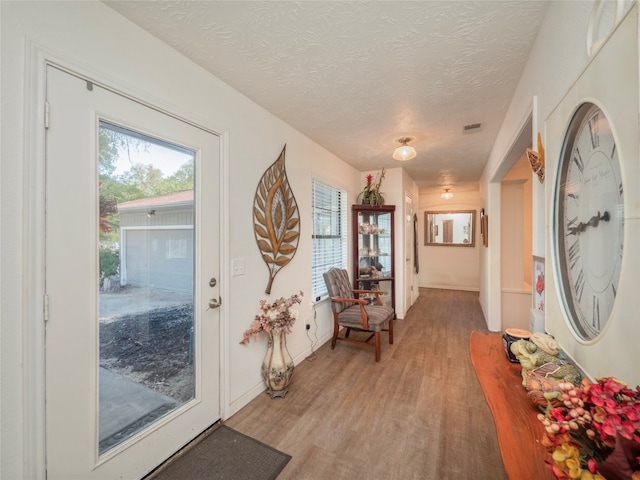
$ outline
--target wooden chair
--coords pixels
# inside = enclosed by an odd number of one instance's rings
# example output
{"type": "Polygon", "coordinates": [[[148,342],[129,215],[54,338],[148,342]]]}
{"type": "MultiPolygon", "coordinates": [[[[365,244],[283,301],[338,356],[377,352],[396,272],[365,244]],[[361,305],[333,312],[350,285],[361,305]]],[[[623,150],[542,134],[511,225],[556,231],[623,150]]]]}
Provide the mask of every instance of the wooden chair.
{"type": "Polygon", "coordinates": [[[331,346],[334,350],[337,340],[340,340],[363,345],[374,348],[376,362],[380,362],[380,331],[389,331],[389,344],[393,344],[393,323],[396,315],[392,308],[383,304],[380,296],[383,292],[372,290],[354,290],[349,280],[348,273],[345,269],[333,268],[323,274],[324,280],[331,298],[334,323],[334,332],[331,346]],[[370,336],[364,340],[359,340],[348,337],[352,330],[359,332],[371,332],[370,336]],[[375,297],[375,304],[369,304],[368,300],[358,297],[363,294],[375,297]],[[339,336],[340,327],[344,327],[344,336],[339,336]],[[374,337],[374,345],[368,342],[374,337]]]}

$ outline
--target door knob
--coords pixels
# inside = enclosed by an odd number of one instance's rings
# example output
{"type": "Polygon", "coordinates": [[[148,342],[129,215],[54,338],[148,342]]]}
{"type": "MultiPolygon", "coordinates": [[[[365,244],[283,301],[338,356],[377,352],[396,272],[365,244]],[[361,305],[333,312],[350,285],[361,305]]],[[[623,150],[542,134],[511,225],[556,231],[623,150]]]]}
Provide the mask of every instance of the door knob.
{"type": "Polygon", "coordinates": [[[214,309],[219,307],[222,305],[222,301],[220,296],[217,300],[214,298],[209,300],[209,309],[214,309]]]}

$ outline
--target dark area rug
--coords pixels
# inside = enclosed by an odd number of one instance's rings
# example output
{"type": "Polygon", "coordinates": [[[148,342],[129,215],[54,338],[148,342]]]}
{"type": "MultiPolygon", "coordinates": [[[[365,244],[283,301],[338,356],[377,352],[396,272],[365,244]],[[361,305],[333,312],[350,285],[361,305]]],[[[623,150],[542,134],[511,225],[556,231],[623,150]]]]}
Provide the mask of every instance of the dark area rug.
{"type": "Polygon", "coordinates": [[[214,430],[207,436],[149,478],[155,480],[275,480],[292,457],[244,434],[223,425],[214,430]]]}
{"type": "Polygon", "coordinates": [[[538,409],[528,398],[525,389],[522,385],[521,367],[519,363],[510,363],[507,359],[502,342],[502,336],[497,333],[488,333],[473,331],[471,335],[469,348],[471,360],[487,402],[493,415],[502,457],[506,472],[511,480],[545,480],[554,478],[549,466],[545,462],[548,454],[540,442],[544,433],[543,425],[537,418],[538,409]]]}

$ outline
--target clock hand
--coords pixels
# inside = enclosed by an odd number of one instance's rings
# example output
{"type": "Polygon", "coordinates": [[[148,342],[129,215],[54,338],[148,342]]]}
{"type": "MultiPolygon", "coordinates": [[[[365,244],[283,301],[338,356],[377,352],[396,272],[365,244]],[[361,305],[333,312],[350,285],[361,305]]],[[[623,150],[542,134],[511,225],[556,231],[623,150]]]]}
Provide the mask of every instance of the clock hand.
{"type": "Polygon", "coordinates": [[[608,212],[606,210],[602,216],[601,216],[599,210],[597,214],[597,215],[592,217],[589,221],[588,224],[590,226],[597,227],[600,221],[600,220],[609,222],[608,221],[610,220],[610,216],[608,212]]]}
{"type": "Polygon", "coordinates": [[[587,227],[591,226],[596,228],[601,220],[607,222],[610,220],[610,215],[606,210],[602,216],[598,210],[597,215],[591,217],[589,221],[585,223],[581,222],[574,227],[568,227],[567,229],[569,235],[576,234],[580,233],[585,231],[587,227]]]}

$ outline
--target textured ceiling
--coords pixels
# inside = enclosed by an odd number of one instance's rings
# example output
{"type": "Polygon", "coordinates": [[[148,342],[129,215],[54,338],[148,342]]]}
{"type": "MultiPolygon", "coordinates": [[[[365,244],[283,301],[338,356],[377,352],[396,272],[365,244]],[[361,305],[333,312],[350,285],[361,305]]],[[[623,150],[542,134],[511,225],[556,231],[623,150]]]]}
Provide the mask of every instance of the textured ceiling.
{"type": "Polygon", "coordinates": [[[105,1],[105,3],[361,171],[403,166],[420,187],[451,187],[453,191],[476,187],[548,6],[544,1],[383,1],[365,2],[343,1],[105,1]],[[418,157],[405,163],[391,159],[391,153],[402,136],[413,137],[418,157]],[[473,133],[463,133],[464,125],[482,123],[473,133]]]}

